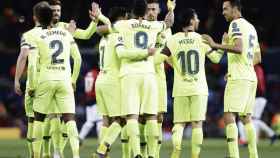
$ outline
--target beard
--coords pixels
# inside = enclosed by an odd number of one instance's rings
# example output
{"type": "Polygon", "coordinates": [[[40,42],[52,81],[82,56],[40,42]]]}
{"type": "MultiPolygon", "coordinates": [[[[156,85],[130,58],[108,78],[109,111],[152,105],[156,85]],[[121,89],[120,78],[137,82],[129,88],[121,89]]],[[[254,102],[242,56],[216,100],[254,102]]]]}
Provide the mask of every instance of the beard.
{"type": "Polygon", "coordinates": [[[53,24],[55,24],[59,22],[59,20],[58,19],[54,19],[52,20],[53,24]]]}
{"type": "Polygon", "coordinates": [[[150,15],[148,15],[147,18],[147,20],[151,21],[155,21],[156,19],[154,16],[150,15]]]}
{"type": "Polygon", "coordinates": [[[57,22],[59,22],[60,18],[60,16],[58,15],[53,15],[53,19],[52,20],[55,25],[57,22]]]}

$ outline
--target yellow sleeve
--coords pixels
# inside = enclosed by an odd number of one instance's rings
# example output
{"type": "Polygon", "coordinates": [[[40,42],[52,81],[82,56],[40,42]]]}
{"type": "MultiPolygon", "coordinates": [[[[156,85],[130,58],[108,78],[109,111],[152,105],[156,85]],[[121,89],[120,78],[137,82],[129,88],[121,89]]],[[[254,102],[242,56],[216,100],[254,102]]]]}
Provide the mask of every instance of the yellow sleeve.
{"type": "Polygon", "coordinates": [[[111,26],[111,23],[110,19],[105,16],[101,13],[98,17],[99,20],[105,24],[111,26]]]}
{"type": "Polygon", "coordinates": [[[175,37],[172,38],[171,36],[170,38],[168,38],[166,42],[166,46],[164,47],[167,47],[170,51],[171,53],[171,51],[176,49],[177,45],[175,42],[175,37]]]}
{"type": "MultiPolygon", "coordinates": [[[[163,32],[158,34],[157,38],[157,42],[156,43],[155,48],[160,48],[156,51],[160,53],[156,53],[156,55],[154,59],[154,61],[155,65],[160,64],[164,61],[160,61],[164,59],[160,59],[163,57],[157,56],[157,55],[161,53],[161,52],[165,47],[167,40],[172,36],[171,29],[167,29],[163,32]]],[[[170,65],[172,65],[172,61],[171,57],[166,57],[164,60],[170,65]]]]}
{"type": "Polygon", "coordinates": [[[156,65],[160,64],[166,60],[169,60],[172,55],[170,48],[168,47],[169,43],[169,41],[167,41],[166,45],[163,49],[159,49],[156,51],[160,51],[160,53],[156,53],[156,55],[154,57],[154,62],[156,65]]]}
{"type": "Polygon", "coordinates": [[[80,71],[81,63],[82,61],[80,53],[77,45],[74,40],[74,38],[71,43],[71,50],[70,48],[71,57],[73,58],[74,62],[73,70],[72,75],[72,83],[74,83],[75,84],[79,75],[80,71]]]}
{"type": "Polygon", "coordinates": [[[262,62],[261,50],[258,42],[256,42],[256,45],[254,49],[254,56],[253,61],[254,65],[258,64],[262,62]]]}
{"type": "Polygon", "coordinates": [[[117,54],[120,59],[124,59],[137,60],[142,60],[147,58],[148,56],[148,50],[146,49],[132,48],[128,48],[125,46],[123,37],[121,35],[117,35],[114,40],[116,41],[115,47],[117,54]]]}
{"type": "Polygon", "coordinates": [[[88,28],[84,30],[82,29],[78,29],[80,28],[76,29],[76,30],[73,35],[75,38],[80,39],[88,39],[96,32],[97,26],[97,22],[96,24],[93,20],[88,27],[88,28]]]}
{"type": "Polygon", "coordinates": [[[155,65],[159,65],[160,64],[169,58],[167,57],[169,56],[164,55],[166,54],[156,53],[156,55],[154,55],[154,61],[155,65]]]}
{"type": "Polygon", "coordinates": [[[147,58],[148,57],[148,53],[147,49],[127,48],[123,45],[117,45],[116,47],[116,51],[119,58],[123,59],[126,58],[124,59],[137,60],[142,60],[147,58]]]}
{"type": "Polygon", "coordinates": [[[206,53],[205,54],[211,61],[211,62],[215,63],[219,63],[224,53],[224,51],[222,50],[213,50],[210,46],[206,44],[201,41],[201,43],[202,53],[206,53]]]}
{"type": "Polygon", "coordinates": [[[167,29],[168,29],[165,23],[166,22],[161,21],[160,24],[161,22],[161,31],[159,32],[163,32],[167,29]]]}
{"type": "Polygon", "coordinates": [[[213,51],[207,54],[207,56],[211,61],[211,62],[215,63],[219,63],[221,59],[223,56],[224,52],[220,50],[216,51],[213,51]]]}
{"type": "Polygon", "coordinates": [[[29,49],[30,51],[28,57],[28,67],[27,69],[28,73],[28,77],[27,75],[29,82],[29,88],[33,90],[34,89],[36,89],[37,85],[36,79],[37,69],[38,49],[34,47],[34,48],[29,49]]]}
{"type": "Polygon", "coordinates": [[[255,53],[260,52],[261,52],[260,47],[258,40],[257,38],[256,42],[257,41],[255,45],[254,50],[255,53]]]}
{"type": "Polygon", "coordinates": [[[21,42],[21,48],[28,48],[29,51],[28,56],[28,62],[27,73],[27,77],[29,82],[29,86],[28,88],[32,89],[32,90],[36,88],[36,81],[37,63],[37,59],[38,51],[37,44],[35,38],[31,35],[33,34],[24,34],[22,39],[21,42]]]}

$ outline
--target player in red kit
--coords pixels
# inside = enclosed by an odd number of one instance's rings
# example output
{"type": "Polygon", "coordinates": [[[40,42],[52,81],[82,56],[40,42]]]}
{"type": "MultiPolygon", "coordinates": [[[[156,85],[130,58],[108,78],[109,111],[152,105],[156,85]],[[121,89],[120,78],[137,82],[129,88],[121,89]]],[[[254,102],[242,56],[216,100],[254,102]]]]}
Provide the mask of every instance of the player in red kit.
{"type": "Polygon", "coordinates": [[[98,113],[96,107],[96,100],[95,87],[95,83],[97,76],[99,72],[97,68],[94,68],[88,72],[87,73],[84,78],[85,87],[86,99],[86,121],[83,125],[79,134],[80,141],[80,145],[82,142],[88,134],[94,125],[96,126],[96,130],[98,137],[100,128],[102,125],[102,118],[98,113]]]}

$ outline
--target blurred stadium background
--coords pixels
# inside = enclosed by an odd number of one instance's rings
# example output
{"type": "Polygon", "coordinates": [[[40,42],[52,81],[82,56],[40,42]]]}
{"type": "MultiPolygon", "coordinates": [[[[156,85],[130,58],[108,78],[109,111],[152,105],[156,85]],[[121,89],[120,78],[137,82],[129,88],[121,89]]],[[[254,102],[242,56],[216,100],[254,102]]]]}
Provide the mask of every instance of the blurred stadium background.
{"type": "MultiPolygon", "coordinates": [[[[10,143],[2,141],[1,137],[24,137],[26,133],[26,120],[24,112],[23,97],[16,95],[13,90],[13,81],[16,61],[19,51],[19,44],[22,33],[33,27],[32,16],[32,7],[39,0],[1,0],[0,5],[0,105],[0,151],[4,145],[10,143]]],[[[268,103],[263,114],[262,119],[269,124],[275,114],[280,113],[280,35],[280,12],[277,12],[279,8],[275,0],[243,0],[243,16],[255,26],[257,30],[262,51],[263,59],[262,67],[264,68],[265,78],[263,86],[265,89],[265,96],[268,100],[268,103]]],[[[206,137],[224,137],[224,132],[222,120],[223,108],[223,95],[225,83],[224,78],[227,68],[225,56],[220,64],[214,64],[207,62],[206,67],[209,90],[209,98],[207,118],[204,128],[206,137]]],[[[221,41],[222,35],[227,30],[228,26],[221,13],[222,5],[221,0],[177,0],[177,5],[175,11],[175,25],[172,32],[177,32],[176,19],[180,14],[180,10],[189,7],[196,9],[201,20],[199,32],[211,34],[217,41],[221,41]]],[[[77,40],[83,59],[82,67],[76,94],[76,114],[79,127],[85,120],[85,107],[87,100],[84,90],[84,78],[86,73],[94,68],[98,68],[98,42],[100,38],[98,35],[94,35],[90,40],[77,40]]],[[[62,0],[62,21],[69,22],[72,18],[77,22],[77,26],[81,28],[86,28],[90,21],[88,14],[92,0],[62,0]]],[[[167,65],[166,70],[168,82],[168,112],[165,119],[164,126],[166,133],[166,138],[169,138],[172,125],[172,100],[171,96],[172,86],[172,78],[173,70],[167,65]]],[[[130,7],[132,0],[99,0],[102,10],[106,14],[111,6],[123,6],[130,7]]],[[[159,0],[161,9],[160,20],[167,13],[166,0],[159,0]]],[[[90,135],[95,136],[94,130],[90,135]]]]}

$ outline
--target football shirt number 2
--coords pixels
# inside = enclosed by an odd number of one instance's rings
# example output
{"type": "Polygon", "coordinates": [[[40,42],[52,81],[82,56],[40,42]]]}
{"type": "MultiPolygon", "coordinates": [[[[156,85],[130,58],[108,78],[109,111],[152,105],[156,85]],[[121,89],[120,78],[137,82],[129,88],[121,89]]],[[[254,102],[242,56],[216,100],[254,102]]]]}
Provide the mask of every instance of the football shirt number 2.
{"type": "Polygon", "coordinates": [[[54,64],[60,64],[64,63],[64,59],[57,59],[57,58],[63,51],[63,45],[61,41],[59,40],[55,40],[51,41],[49,45],[50,49],[53,49],[54,51],[53,55],[52,53],[52,58],[51,63],[54,64]]]}

